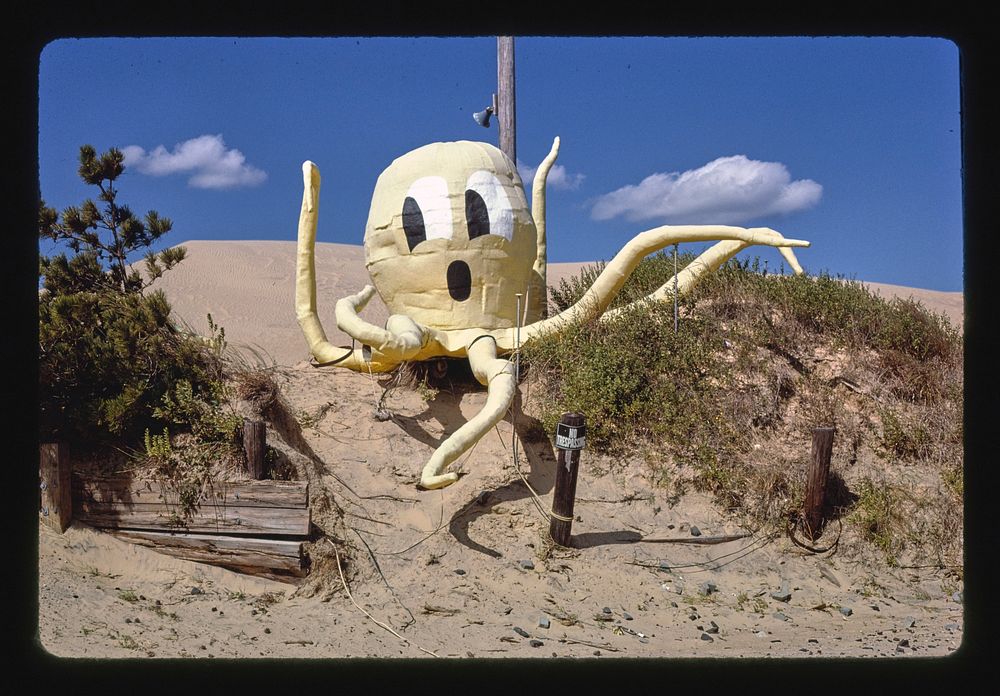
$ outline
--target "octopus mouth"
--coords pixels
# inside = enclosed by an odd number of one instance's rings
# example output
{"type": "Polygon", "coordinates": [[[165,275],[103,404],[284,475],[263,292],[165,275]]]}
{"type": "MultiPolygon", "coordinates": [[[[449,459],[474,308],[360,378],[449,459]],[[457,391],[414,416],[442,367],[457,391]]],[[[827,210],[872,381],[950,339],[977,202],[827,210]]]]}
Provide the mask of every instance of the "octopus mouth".
{"type": "Polygon", "coordinates": [[[472,281],[470,268],[466,262],[459,260],[455,260],[448,266],[446,276],[449,293],[452,299],[459,302],[467,300],[471,294],[472,281]]]}

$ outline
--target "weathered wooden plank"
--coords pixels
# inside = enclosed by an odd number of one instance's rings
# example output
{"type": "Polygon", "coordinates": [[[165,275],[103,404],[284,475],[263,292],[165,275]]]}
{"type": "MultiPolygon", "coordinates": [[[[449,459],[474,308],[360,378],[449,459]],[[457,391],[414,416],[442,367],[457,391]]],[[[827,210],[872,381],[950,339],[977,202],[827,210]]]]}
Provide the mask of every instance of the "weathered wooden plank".
{"type": "Polygon", "coordinates": [[[180,507],[156,502],[144,503],[105,503],[83,500],[78,502],[76,509],[77,518],[95,527],[125,529],[137,529],[255,535],[279,535],[308,536],[310,529],[310,508],[284,508],[203,504],[186,519],[180,507]]]}
{"type": "Polygon", "coordinates": [[[40,489],[40,513],[42,521],[47,525],[60,533],[64,532],[72,520],[73,510],[71,491],[71,466],[68,447],[65,443],[45,443],[40,445],[39,473],[40,489]]]}
{"type": "Polygon", "coordinates": [[[129,530],[118,530],[111,532],[118,538],[179,558],[237,569],[244,573],[246,569],[279,571],[299,576],[305,575],[302,541],[295,541],[234,537],[228,536],[129,530]]]}
{"type": "MultiPolygon", "coordinates": [[[[295,508],[308,506],[308,482],[264,480],[260,481],[214,482],[203,490],[201,496],[201,502],[250,507],[257,506],[295,508]]],[[[161,502],[172,505],[180,504],[180,495],[177,490],[165,482],[148,479],[133,479],[126,477],[87,477],[73,476],[73,496],[76,501],[88,500],[94,502],[161,502]]]]}

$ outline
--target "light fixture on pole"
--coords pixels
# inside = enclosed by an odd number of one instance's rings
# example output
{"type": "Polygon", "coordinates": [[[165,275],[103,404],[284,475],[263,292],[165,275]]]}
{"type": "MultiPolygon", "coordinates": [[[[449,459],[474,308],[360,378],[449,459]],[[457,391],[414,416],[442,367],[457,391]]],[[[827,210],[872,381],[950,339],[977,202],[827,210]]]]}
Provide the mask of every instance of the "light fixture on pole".
{"type": "Polygon", "coordinates": [[[473,119],[481,126],[488,128],[490,125],[490,118],[494,112],[492,107],[488,107],[484,110],[473,114],[473,119]]]}
{"type": "Polygon", "coordinates": [[[473,119],[481,126],[487,128],[490,126],[490,119],[492,115],[496,114],[497,110],[497,95],[493,93],[493,101],[492,106],[488,106],[485,110],[473,113],[473,119]]]}

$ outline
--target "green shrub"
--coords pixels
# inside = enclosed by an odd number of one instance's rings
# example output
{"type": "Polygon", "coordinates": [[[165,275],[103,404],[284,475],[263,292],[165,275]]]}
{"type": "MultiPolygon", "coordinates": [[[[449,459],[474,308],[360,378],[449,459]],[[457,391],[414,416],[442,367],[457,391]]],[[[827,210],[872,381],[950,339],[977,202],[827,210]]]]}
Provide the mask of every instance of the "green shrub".
{"type": "MultiPolygon", "coordinates": [[[[588,426],[588,446],[599,452],[640,456],[650,467],[653,479],[681,490],[681,471],[692,472],[695,485],[714,494],[729,509],[741,510],[761,521],[787,514],[801,500],[803,460],[765,454],[760,445],[776,434],[807,439],[812,427],[836,425],[853,464],[863,443],[887,460],[926,461],[942,467],[942,480],[950,491],[961,490],[961,336],[946,320],[913,301],[885,301],[860,282],[822,273],[816,277],[771,273],[756,259],[734,259],[703,278],[681,301],[679,331],[674,332],[672,303],[638,303],[608,322],[592,317],[524,345],[523,356],[541,395],[534,407],[547,432],[553,432],[562,411],[584,412],[588,426]],[[837,349],[843,362],[833,377],[810,358],[837,349]],[[866,381],[849,389],[866,394],[847,408],[843,380],[866,381]]],[[[893,558],[899,551],[897,498],[867,482],[853,514],[866,539],[893,558]]],[[[634,302],[673,279],[673,256],[668,250],[642,260],[612,306],[634,302]]],[[[603,267],[598,264],[550,289],[554,314],[574,304],[591,286],[603,267]]],[[[694,255],[680,254],[677,268],[686,267],[694,255]]]]}

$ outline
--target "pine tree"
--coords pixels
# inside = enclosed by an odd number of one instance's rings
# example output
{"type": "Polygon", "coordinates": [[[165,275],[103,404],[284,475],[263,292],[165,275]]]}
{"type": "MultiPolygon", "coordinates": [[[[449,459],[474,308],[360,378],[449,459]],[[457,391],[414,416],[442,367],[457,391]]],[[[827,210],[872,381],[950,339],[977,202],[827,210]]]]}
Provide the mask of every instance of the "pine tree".
{"type": "MultiPolygon", "coordinates": [[[[146,213],[145,221],[139,220],[127,206],[119,203],[115,183],[124,171],[124,154],[114,147],[99,156],[91,145],[80,147],[79,175],[84,182],[99,189],[100,208],[92,199],[85,200],[79,207],[71,206],[62,211],[61,221],[58,213],[41,202],[39,218],[39,236],[58,242],[64,242],[78,255],[82,254],[87,259],[72,269],[73,273],[83,272],[79,279],[94,288],[106,284],[122,293],[140,292],[185,257],[183,246],[157,252],[149,251],[145,257],[148,280],[144,281],[138,272],[129,268],[128,257],[136,251],[149,248],[172,228],[171,219],[161,217],[154,209],[146,213]],[[105,262],[110,267],[104,278],[93,273],[105,262]]],[[[53,259],[42,257],[41,274],[57,282],[67,280],[68,263],[64,253],[53,259]]]]}

